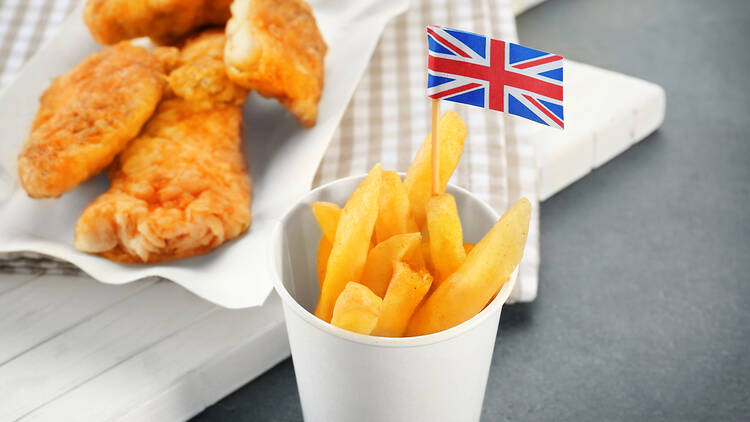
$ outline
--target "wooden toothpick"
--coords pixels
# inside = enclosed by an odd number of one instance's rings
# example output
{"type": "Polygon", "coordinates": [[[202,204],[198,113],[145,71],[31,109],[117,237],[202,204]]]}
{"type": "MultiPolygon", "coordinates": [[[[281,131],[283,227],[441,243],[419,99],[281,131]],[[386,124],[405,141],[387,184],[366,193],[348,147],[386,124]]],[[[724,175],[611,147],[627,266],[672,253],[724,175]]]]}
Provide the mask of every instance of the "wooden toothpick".
{"type": "Polygon", "coordinates": [[[440,194],[440,179],[439,156],[439,141],[438,143],[439,136],[438,131],[440,111],[440,100],[432,98],[432,121],[431,142],[432,166],[431,164],[432,178],[432,195],[434,196],[440,194]]]}

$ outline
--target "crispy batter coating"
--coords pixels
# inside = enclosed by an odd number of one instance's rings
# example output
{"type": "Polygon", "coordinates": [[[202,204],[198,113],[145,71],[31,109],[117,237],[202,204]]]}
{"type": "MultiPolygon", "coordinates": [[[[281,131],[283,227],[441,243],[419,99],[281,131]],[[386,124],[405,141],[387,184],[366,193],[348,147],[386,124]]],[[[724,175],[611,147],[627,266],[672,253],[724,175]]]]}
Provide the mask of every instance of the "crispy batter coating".
{"type": "Polygon", "coordinates": [[[226,38],[223,30],[206,30],[199,35],[188,40],[180,52],[178,61],[179,67],[170,74],[168,78],[169,85],[174,94],[180,97],[191,100],[205,100],[225,102],[239,105],[245,101],[248,91],[231,81],[227,75],[223,55],[226,38]]]}
{"type": "Polygon", "coordinates": [[[232,16],[227,25],[227,42],[225,52],[225,60],[229,77],[238,84],[246,88],[258,91],[263,96],[276,98],[296,116],[304,126],[309,127],[315,125],[324,79],[324,57],[327,49],[309,5],[304,0],[235,0],[232,5],[232,16]]]}
{"type": "Polygon", "coordinates": [[[104,44],[111,44],[124,40],[146,36],[150,37],[156,44],[173,44],[200,27],[210,25],[224,25],[230,17],[230,5],[232,0],[88,0],[84,10],[84,20],[95,40],[104,44]]]}
{"type": "Polygon", "coordinates": [[[32,125],[31,133],[18,158],[18,172],[22,186],[30,196],[36,198],[57,197],[98,173],[114,159],[138,133],[152,114],[162,96],[165,85],[164,63],[148,53],[145,49],[124,42],[91,55],[66,74],[54,79],[40,99],[40,108],[32,125]]]}
{"type": "Polygon", "coordinates": [[[110,169],[111,189],[88,206],[76,225],[74,245],[77,249],[98,254],[118,262],[152,262],[167,261],[202,254],[246,231],[251,223],[251,187],[241,151],[242,112],[240,107],[232,104],[191,101],[176,98],[163,101],[141,135],[119,156],[110,169]]]}
{"type": "Polygon", "coordinates": [[[240,105],[247,93],[242,88],[222,85],[231,83],[224,73],[224,68],[211,65],[208,71],[194,72],[195,65],[208,59],[221,61],[223,39],[210,32],[189,41],[180,53],[179,65],[170,76],[171,91],[141,133],[118,157],[109,169],[111,188],[84,211],[76,226],[74,246],[80,250],[101,255],[113,261],[135,263],[162,262],[202,254],[245,232],[251,224],[251,184],[242,153],[242,109],[240,105]]]}

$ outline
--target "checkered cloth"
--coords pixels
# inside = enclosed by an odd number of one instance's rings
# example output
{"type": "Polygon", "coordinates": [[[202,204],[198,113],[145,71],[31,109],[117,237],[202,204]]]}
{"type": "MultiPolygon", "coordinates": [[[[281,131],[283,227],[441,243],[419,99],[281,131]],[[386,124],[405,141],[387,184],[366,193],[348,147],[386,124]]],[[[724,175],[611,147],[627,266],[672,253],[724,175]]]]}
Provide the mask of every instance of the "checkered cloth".
{"type": "MultiPolygon", "coordinates": [[[[429,100],[426,96],[426,37],[424,28],[428,24],[437,24],[472,31],[515,42],[517,37],[511,0],[413,0],[409,11],[395,19],[386,27],[366,73],[357,89],[316,175],[314,184],[318,185],[347,175],[364,173],[379,161],[387,169],[405,171],[429,130],[430,118],[429,100]]],[[[534,146],[521,141],[530,124],[496,112],[443,101],[443,109],[456,109],[470,128],[462,159],[451,182],[471,190],[488,202],[501,213],[523,196],[531,201],[534,210],[528,241],[517,284],[511,300],[531,301],[536,295],[539,258],[537,179],[534,146]]],[[[55,30],[61,22],[82,0],[4,0],[0,5],[0,86],[8,85],[21,66],[55,30]]],[[[0,272],[38,272],[73,273],[78,270],[69,264],[47,259],[31,253],[7,255],[0,262],[0,272]]]]}
{"type": "MultiPolygon", "coordinates": [[[[508,0],[414,0],[408,12],[392,21],[385,29],[368,68],[355,93],[330,146],[323,159],[315,180],[316,185],[353,174],[366,173],[376,162],[382,162],[383,168],[405,171],[430,129],[430,102],[426,95],[426,24],[436,24],[471,31],[514,42],[517,38],[514,16],[508,0]]],[[[535,210],[518,282],[511,298],[517,300],[532,300],[536,296],[539,256],[537,177],[534,146],[521,142],[523,132],[530,124],[498,112],[442,101],[442,109],[455,109],[467,123],[468,134],[463,157],[451,182],[468,189],[487,201],[501,213],[523,196],[530,200],[535,210]]]]}

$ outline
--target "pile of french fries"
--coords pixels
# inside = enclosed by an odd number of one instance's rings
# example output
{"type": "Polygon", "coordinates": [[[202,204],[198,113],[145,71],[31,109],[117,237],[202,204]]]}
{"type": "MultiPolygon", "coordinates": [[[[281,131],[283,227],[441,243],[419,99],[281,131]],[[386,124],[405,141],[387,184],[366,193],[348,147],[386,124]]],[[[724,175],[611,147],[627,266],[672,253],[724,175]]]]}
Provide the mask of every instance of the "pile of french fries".
{"type": "MultiPolygon", "coordinates": [[[[431,135],[428,135],[403,180],[394,171],[383,171],[379,163],[373,168],[347,201],[342,210],[337,204],[325,202],[312,203],[312,210],[322,232],[317,258],[320,297],[315,312],[317,317],[338,327],[362,334],[390,337],[415,336],[438,332],[462,323],[477,314],[494,298],[520,261],[526,241],[531,209],[529,201],[524,198],[507,211],[477,245],[464,244],[461,224],[454,197],[446,192],[432,195],[431,176],[431,135]]],[[[456,113],[449,111],[440,118],[438,132],[439,192],[443,192],[460,159],[467,133],[466,125],[456,113]]]]}

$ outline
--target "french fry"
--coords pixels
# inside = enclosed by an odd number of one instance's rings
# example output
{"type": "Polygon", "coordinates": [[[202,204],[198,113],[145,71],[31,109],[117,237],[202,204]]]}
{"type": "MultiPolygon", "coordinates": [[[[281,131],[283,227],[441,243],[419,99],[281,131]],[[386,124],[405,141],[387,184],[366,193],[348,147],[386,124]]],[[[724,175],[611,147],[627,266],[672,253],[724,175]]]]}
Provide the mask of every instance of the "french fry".
{"type": "Polygon", "coordinates": [[[348,282],[343,290],[336,300],[332,315],[331,324],[343,329],[363,334],[370,334],[376,325],[382,309],[382,299],[362,284],[354,282],[348,282]]]}
{"type": "MultiPolygon", "coordinates": [[[[467,129],[465,124],[458,114],[452,111],[447,111],[439,120],[439,167],[440,192],[444,191],[447,184],[460,159],[467,133],[467,129]]],[[[425,205],[431,194],[431,134],[428,134],[422,146],[408,170],[404,180],[404,184],[408,193],[412,214],[419,227],[423,227],[426,221],[425,210],[425,205]]]]}
{"type": "Polygon", "coordinates": [[[466,253],[463,246],[463,237],[461,225],[454,197],[446,192],[432,197],[428,200],[425,207],[429,237],[430,253],[435,275],[435,288],[439,285],[459,268],[466,258],[466,253]]]}
{"type": "Polygon", "coordinates": [[[406,264],[402,262],[394,262],[393,275],[382,303],[382,309],[376,325],[371,334],[376,336],[397,337],[402,336],[413,313],[429,289],[434,277],[425,271],[415,272],[406,264]]]}
{"type": "Polygon", "coordinates": [[[335,302],[339,295],[343,290],[347,282],[361,278],[367,256],[376,218],[377,218],[380,190],[382,182],[382,166],[378,163],[357,188],[347,201],[341,213],[335,235],[318,304],[314,314],[326,322],[330,322],[335,302]]]}
{"type": "Polygon", "coordinates": [[[324,237],[330,242],[333,243],[334,241],[338,224],[342,210],[337,204],[328,202],[314,202],[311,207],[314,215],[320,227],[324,237]]]}
{"type": "Polygon", "coordinates": [[[468,255],[474,247],[476,245],[469,243],[464,243],[463,246],[466,254],[468,255]]]}
{"type": "Polygon", "coordinates": [[[319,286],[320,291],[322,291],[322,287],[326,272],[327,266],[328,261],[332,247],[332,243],[324,236],[320,240],[317,257],[317,266],[319,286]]]}
{"type": "Polygon", "coordinates": [[[399,261],[411,254],[418,248],[421,243],[421,233],[407,233],[393,236],[385,241],[378,244],[369,252],[361,278],[361,283],[369,288],[380,297],[384,297],[393,273],[393,261],[399,261]]]}
{"type": "Polygon", "coordinates": [[[415,220],[411,214],[407,222],[407,232],[411,233],[412,232],[420,232],[421,230],[419,226],[417,224],[415,220]]]}
{"type": "Polygon", "coordinates": [[[526,241],[531,211],[531,205],[527,199],[523,198],[508,210],[469,254],[461,267],[432,293],[415,313],[408,326],[406,335],[410,336],[423,335],[438,332],[460,324],[480,312],[507,280],[520,261],[526,241]]]}
{"type": "Polygon", "coordinates": [[[429,271],[426,264],[423,253],[422,248],[423,243],[419,242],[421,243],[415,247],[411,250],[403,257],[403,261],[411,267],[415,271],[429,271]]]}
{"type": "Polygon", "coordinates": [[[322,286],[326,271],[327,264],[335,237],[336,230],[341,213],[340,207],[336,204],[328,202],[314,202],[311,207],[314,215],[322,231],[323,235],[319,244],[317,259],[317,263],[319,287],[322,292],[322,286]]]}
{"type": "Polygon", "coordinates": [[[430,251],[430,247],[429,242],[425,242],[421,244],[421,251],[426,268],[430,273],[434,274],[434,267],[430,251]]]}
{"type": "Polygon", "coordinates": [[[383,171],[383,183],[380,196],[378,217],[375,226],[375,233],[376,243],[382,242],[394,235],[401,234],[409,232],[410,209],[408,195],[399,175],[395,172],[391,171],[383,171]]]}

